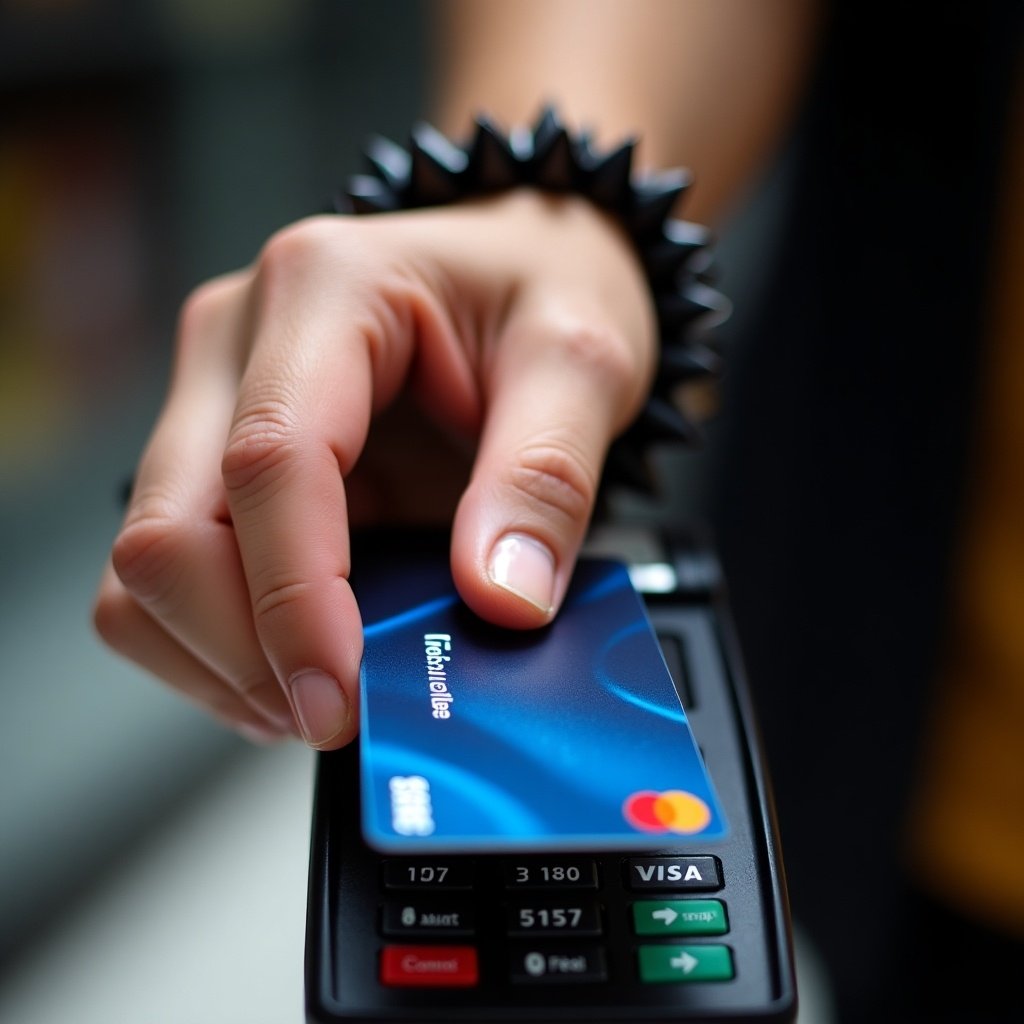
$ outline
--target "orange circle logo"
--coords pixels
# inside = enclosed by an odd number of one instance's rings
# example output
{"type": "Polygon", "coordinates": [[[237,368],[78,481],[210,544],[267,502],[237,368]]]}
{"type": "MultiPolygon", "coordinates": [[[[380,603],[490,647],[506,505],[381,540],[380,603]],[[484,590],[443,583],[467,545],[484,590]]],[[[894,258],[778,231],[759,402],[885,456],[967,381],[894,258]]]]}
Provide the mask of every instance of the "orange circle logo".
{"type": "Polygon", "coordinates": [[[711,821],[711,810],[705,802],[694,794],[679,790],[671,790],[660,793],[653,791],[639,791],[628,797],[623,805],[623,814],[630,825],[641,831],[653,833],[663,833],[670,832],[682,835],[692,835],[704,830],[711,821]]]}

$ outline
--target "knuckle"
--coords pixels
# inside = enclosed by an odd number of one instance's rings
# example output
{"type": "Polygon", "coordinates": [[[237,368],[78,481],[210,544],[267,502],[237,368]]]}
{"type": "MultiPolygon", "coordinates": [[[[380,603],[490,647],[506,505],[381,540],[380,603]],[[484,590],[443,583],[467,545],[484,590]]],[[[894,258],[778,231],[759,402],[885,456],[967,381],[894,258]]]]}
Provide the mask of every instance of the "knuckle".
{"type": "Polygon", "coordinates": [[[273,291],[277,282],[290,280],[322,264],[342,261],[358,264],[357,253],[361,231],[350,219],[333,217],[311,217],[287,226],[273,234],[264,245],[257,260],[257,273],[264,291],[273,291]]]}
{"type": "Polygon", "coordinates": [[[509,483],[531,506],[539,509],[544,517],[579,524],[587,520],[596,495],[597,479],[581,454],[567,445],[548,442],[533,445],[520,451],[511,471],[509,483]]]}
{"type": "Polygon", "coordinates": [[[92,608],[92,620],[94,629],[103,642],[113,650],[123,654],[127,649],[127,640],[131,633],[132,611],[132,598],[124,591],[113,591],[106,589],[99,594],[92,608]]]}
{"type": "Polygon", "coordinates": [[[301,608],[312,589],[312,584],[307,581],[298,581],[293,578],[271,579],[261,584],[258,580],[254,585],[252,604],[254,620],[259,631],[273,620],[301,608]]]}
{"type": "Polygon", "coordinates": [[[324,244],[323,233],[316,221],[305,220],[287,226],[272,234],[264,244],[259,256],[258,263],[261,272],[275,274],[282,268],[286,270],[297,265],[304,265],[322,253],[324,244]]]}
{"type": "Polygon", "coordinates": [[[213,279],[196,286],[185,299],[180,310],[178,327],[179,343],[187,340],[203,333],[212,320],[220,315],[228,289],[226,279],[213,279]]]}
{"type": "Polygon", "coordinates": [[[172,593],[179,578],[188,544],[188,525],[181,520],[166,514],[145,513],[135,517],[125,525],[113,544],[111,558],[115,572],[130,593],[147,603],[162,602],[172,593]]]}
{"type": "Polygon", "coordinates": [[[241,272],[235,272],[205,282],[194,288],[184,301],[179,311],[175,340],[176,361],[180,367],[201,355],[220,334],[236,308],[239,297],[247,285],[248,275],[241,272]]]}
{"type": "Polygon", "coordinates": [[[643,374],[642,361],[626,335],[608,326],[602,326],[579,320],[565,319],[558,323],[553,333],[553,341],[562,359],[576,372],[594,378],[604,392],[617,397],[631,393],[637,386],[636,382],[643,374]]]}
{"type": "Polygon", "coordinates": [[[255,401],[241,412],[231,430],[221,463],[222,480],[228,492],[235,495],[258,494],[276,486],[299,453],[302,446],[300,434],[294,417],[287,404],[280,400],[255,401]]]}

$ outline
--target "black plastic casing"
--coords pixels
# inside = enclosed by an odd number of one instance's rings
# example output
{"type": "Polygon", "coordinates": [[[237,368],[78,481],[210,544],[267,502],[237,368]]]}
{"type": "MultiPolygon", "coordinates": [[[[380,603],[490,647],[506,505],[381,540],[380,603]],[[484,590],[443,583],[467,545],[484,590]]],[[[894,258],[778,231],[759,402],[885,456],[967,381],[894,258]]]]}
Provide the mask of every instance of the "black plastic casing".
{"type": "Polygon", "coordinates": [[[306,939],[306,1019],[314,1024],[337,1022],[520,1022],[532,1024],[665,1021],[712,1022],[792,1021],[797,1015],[791,932],[782,861],[769,784],[737,644],[721,592],[717,564],[708,551],[678,540],[663,549],[676,574],[673,591],[645,595],[649,613],[730,825],[726,839],[597,855],[608,981],[526,985],[509,981],[500,911],[487,915],[483,904],[504,902],[502,855],[486,854],[472,857],[479,884],[473,899],[480,905],[480,934],[465,941],[480,948],[480,984],[470,988],[389,988],[379,983],[381,855],[367,847],[361,836],[357,745],[320,756],[314,807],[306,939]],[[642,984],[637,977],[636,948],[642,941],[632,934],[627,910],[632,900],[652,895],[626,890],[624,865],[629,856],[714,855],[721,862],[724,885],[719,891],[705,894],[726,904],[729,933],[706,941],[729,946],[736,974],[730,981],[642,984]]]}

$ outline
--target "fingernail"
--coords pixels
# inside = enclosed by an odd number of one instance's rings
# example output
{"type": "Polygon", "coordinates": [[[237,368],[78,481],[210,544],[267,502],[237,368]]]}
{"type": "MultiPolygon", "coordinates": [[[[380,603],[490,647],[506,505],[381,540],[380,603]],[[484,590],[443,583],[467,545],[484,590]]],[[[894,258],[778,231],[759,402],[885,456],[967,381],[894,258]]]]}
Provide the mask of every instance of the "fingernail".
{"type": "Polygon", "coordinates": [[[349,702],[336,679],[318,670],[306,670],[295,674],[289,680],[289,691],[303,737],[308,745],[315,747],[328,743],[346,727],[349,715],[349,702]]]}
{"type": "Polygon", "coordinates": [[[550,612],[553,602],[555,565],[553,556],[548,548],[536,539],[524,534],[511,533],[502,537],[495,545],[491,553],[488,571],[492,582],[526,600],[545,613],[550,612]]]}

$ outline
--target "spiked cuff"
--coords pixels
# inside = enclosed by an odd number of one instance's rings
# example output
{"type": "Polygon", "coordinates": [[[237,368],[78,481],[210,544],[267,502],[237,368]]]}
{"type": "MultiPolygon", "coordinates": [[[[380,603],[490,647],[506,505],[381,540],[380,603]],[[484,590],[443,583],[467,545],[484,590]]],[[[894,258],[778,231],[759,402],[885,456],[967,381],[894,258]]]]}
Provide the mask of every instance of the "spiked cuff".
{"type": "Polygon", "coordinates": [[[636,248],[655,301],[661,342],[659,366],[649,399],[637,419],[613,444],[606,465],[604,483],[620,483],[651,494],[656,485],[645,455],[652,445],[668,441],[696,442],[699,432],[671,400],[675,387],[719,371],[718,355],[701,336],[728,314],[728,301],[709,285],[709,233],[700,225],[668,218],[669,209],[689,185],[689,175],[680,169],[637,176],[631,173],[635,139],[628,139],[604,154],[594,150],[589,133],[569,134],[552,107],[546,107],[532,129],[517,129],[505,136],[487,117],[477,116],[475,131],[465,144],[457,144],[426,123],[413,129],[408,150],[379,136],[371,142],[366,153],[370,173],[353,176],[334,202],[336,212],[363,214],[442,205],[518,187],[579,194],[618,218],[636,248]]]}

